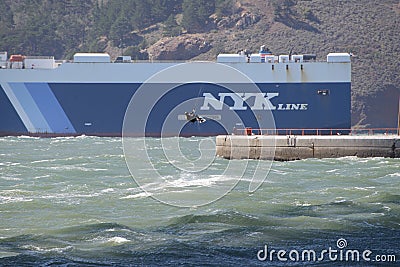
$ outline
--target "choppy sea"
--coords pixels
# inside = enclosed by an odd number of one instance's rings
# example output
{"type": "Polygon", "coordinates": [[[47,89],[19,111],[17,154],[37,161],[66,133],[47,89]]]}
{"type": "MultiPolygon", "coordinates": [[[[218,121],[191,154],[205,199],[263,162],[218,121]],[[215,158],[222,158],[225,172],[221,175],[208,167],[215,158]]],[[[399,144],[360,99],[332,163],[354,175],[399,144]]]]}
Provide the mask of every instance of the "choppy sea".
{"type": "MultiPolygon", "coordinates": [[[[242,180],[222,198],[203,206],[178,207],[157,201],[156,191],[149,193],[138,186],[128,169],[123,151],[121,138],[82,137],[71,138],[46,138],[10,137],[0,138],[0,266],[305,266],[395,266],[400,264],[400,159],[347,157],[335,159],[312,159],[288,162],[273,162],[267,178],[256,192],[249,193],[249,179],[242,180]]],[[[168,169],[168,162],[162,166],[167,186],[158,189],[163,193],[182,190],[193,193],[192,198],[205,197],[195,192],[199,187],[212,189],[215,184],[233,183],[229,177],[221,175],[221,169],[228,161],[217,157],[210,167],[200,175],[177,168],[173,165],[168,169]],[[180,183],[171,186],[171,181],[180,183]]],[[[191,151],[194,145],[205,138],[172,138],[165,143],[179,141],[181,150],[191,151]]],[[[145,142],[157,148],[158,140],[149,138],[145,142]]],[[[141,175],[150,177],[155,170],[145,169],[141,175]]],[[[142,161],[138,158],[135,166],[140,169],[142,161]]],[[[157,162],[157,153],[150,155],[157,162]]]]}

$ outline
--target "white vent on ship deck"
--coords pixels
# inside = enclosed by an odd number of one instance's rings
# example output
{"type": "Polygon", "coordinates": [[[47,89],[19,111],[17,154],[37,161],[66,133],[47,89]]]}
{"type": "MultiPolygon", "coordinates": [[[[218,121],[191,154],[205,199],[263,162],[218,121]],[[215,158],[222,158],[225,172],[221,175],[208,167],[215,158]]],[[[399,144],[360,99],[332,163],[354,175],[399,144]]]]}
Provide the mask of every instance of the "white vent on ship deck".
{"type": "Polygon", "coordinates": [[[351,58],[350,60],[351,55],[348,53],[329,53],[327,56],[327,62],[332,63],[346,63],[351,62],[351,58]]]}

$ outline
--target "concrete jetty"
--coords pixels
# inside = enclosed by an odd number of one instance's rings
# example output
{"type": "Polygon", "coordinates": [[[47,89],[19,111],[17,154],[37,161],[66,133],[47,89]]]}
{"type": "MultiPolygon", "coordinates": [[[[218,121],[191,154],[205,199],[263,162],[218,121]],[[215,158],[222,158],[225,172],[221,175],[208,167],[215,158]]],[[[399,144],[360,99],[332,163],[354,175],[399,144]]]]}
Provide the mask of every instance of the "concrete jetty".
{"type": "Polygon", "coordinates": [[[271,159],[285,161],[312,158],[335,158],[348,156],[369,157],[381,157],[400,158],[400,136],[396,135],[356,136],[351,135],[329,136],[305,136],[253,135],[249,136],[241,135],[222,135],[216,137],[216,154],[221,157],[228,159],[271,159]]]}

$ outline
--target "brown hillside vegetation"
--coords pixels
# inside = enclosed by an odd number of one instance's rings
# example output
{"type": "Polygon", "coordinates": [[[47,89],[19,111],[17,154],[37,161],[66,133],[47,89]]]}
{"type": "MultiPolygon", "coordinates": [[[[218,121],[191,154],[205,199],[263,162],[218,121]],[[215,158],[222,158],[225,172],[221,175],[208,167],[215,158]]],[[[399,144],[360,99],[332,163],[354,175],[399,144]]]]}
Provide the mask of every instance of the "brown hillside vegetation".
{"type": "MultiPolygon", "coordinates": [[[[390,0],[377,1],[369,0],[306,0],[302,1],[278,0],[265,1],[261,0],[238,1],[236,14],[215,21],[215,28],[200,35],[211,44],[212,49],[192,59],[201,59],[214,60],[217,52],[235,52],[240,49],[246,48],[256,52],[261,44],[265,44],[276,54],[283,53],[287,54],[292,48],[294,52],[303,53],[316,53],[321,61],[330,52],[350,52],[354,54],[352,68],[352,122],[355,126],[378,127],[397,127],[397,120],[398,100],[400,92],[400,1],[390,0]],[[255,17],[255,21],[248,20],[248,24],[239,22],[242,17],[255,17]],[[282,10],[276,10],[277,5],[283,6],[282,10]]],[[[339,110],[341,103],[337,103],[339,110]]]]}

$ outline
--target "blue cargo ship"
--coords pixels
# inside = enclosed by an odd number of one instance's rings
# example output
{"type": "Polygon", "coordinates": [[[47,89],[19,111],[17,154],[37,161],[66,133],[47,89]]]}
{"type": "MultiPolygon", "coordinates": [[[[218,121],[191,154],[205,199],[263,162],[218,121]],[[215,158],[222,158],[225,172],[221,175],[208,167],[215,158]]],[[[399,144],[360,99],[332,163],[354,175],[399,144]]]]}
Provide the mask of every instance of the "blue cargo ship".
{"type": "Polygon", "coordinates": [[[329,53],[324,61],[318,61],[311,55],[282,55],[276,56],[262,50],[256,54],[241,52],[234,54],[219,54],[215,63],[203,62],[132,62],[126,57],[111,63],[109,54],[97,53],[77,53],[71,62],[55,60],[51,57],[33,57],[14,55],[8,58],[6,52],[0,53],[0,135],[65,136],[87,135],[104,136],[122,136],[125,128],[127,135],[138,136],[207,136],[232,133],[237,128],[322,129],[342,131],[351,127],[350,103],[351,99],[351,66],[350,55],[346,53],[329,53]],[[198,117],[205,119],[201,122],[188,118],[187,113],[192,113],[198,117]],[[236,71],[244,79],[237,79],[236,71]]]}

